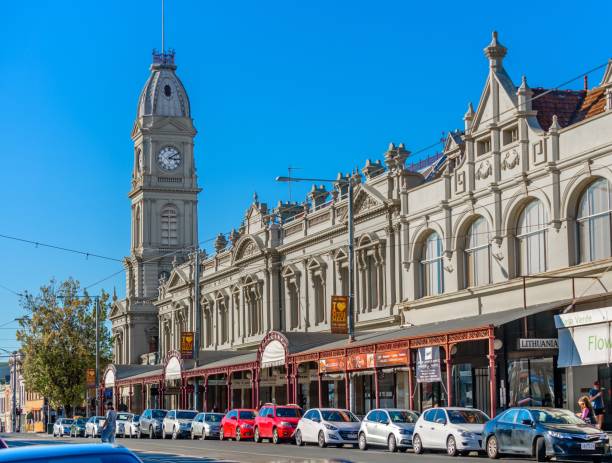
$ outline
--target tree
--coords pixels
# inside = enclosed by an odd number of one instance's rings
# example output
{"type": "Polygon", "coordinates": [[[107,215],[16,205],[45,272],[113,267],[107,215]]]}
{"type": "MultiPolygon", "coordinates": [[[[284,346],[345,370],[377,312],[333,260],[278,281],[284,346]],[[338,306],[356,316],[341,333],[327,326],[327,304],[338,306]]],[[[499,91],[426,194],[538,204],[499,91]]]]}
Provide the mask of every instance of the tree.
{"type": "MultiPolygon", "coordinates": [[[[39,295],[26,294],[22,299],[22,306],[27,315],[20,320],[20,328],[17,333],[17,339],[21,342],[24,355],[23,374],[27,389],[45,396],[53,407],[81,405],[86,396],[86,369],[95,367],[95,323],[94,300],[86,291],[82,291],[79,282],[72,278],[60,283],[52,279],[49,284],[41,287],[39,295]]],[[[99,300],[99,316],[100,364],[102,369],[111,360],[111,334],[105,322],[109,308],[109,295],[102,290],[99,300]]]]}

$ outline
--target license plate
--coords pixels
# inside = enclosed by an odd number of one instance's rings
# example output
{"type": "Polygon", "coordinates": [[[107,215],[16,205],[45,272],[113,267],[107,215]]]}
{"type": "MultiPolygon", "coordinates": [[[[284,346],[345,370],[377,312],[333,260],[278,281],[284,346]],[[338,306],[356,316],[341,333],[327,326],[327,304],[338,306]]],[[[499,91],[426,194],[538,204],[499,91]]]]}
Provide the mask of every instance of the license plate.
{"type": "Polygon", "coordinates": [[[595,450],[595,443],[581,443],[581,450],[595,450]]]}
{"type": "Polygon", "coordinates": [[[357,434],[355,433],[349,433],[347,436],[348,439],[355,439],[357,438],[357,434]]]}

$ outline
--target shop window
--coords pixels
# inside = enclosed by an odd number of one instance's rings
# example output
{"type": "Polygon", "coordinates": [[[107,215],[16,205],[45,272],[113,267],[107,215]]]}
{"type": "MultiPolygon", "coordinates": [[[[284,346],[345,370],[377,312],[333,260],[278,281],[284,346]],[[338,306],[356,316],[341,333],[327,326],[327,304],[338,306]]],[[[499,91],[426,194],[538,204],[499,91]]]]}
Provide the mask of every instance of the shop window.
{"type": "Polygon", "coordinates": [[[454,399],[455,405],[463,407],[474,407],[474,390],[472,370],[472,365],[468,363],[454,365],[452,366],[453,372],[455,397],[454,399]]]}
{"type": "Polygon", "coordinates": [[[517,265],[518,275],[528,275],[546,271],[547,267],[547,250],[546,235],[548,220],[547,212],[542,202],[538,200],[531,200],[524,208],[519,217],[516,236],[517,248],[517,265]]]}
{"type": "Polygon", "coordinates": [[[443,284],[442,241],[437,233],[432,232],[427,237],[423,246],[421,256],[421,292],[422,296],[427,296],[439,294],[443,293],[443,284]]]}
{"type": "Polygon", "coordinates": [[[554,385],[554,370],[552,358],[543,358],[541,359],[523,359],[513,360],[508,363],[508,384],[509,406],[554,406],[555,402],[554,385]]]}
{"type": "Polygon", "coordinates": [[[611,231],[612,225],[612,188],[609,181],[605,179],[599,179],[589,185],[580,198],[577,217],[579,262],[583,263],[606,258],[612,256],[612,235],[611,231]]]}
{"type": "Polygon", "coordinates": [[[465,250],[466,287],[472,287],[490,284],[490,236],[487,221],[482,217],[478,217],[470,226],[466,237],[465,250]]]}

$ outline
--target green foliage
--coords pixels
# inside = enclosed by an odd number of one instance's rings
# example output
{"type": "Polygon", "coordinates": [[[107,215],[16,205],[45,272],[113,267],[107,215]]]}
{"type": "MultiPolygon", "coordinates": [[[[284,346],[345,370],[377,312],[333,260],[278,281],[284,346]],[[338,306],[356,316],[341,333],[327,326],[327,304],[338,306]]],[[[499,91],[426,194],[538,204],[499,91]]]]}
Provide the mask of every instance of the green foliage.
{"type": "MultiPolygon", "coordinates": [[[[95,314],[94,309],[95,299],[82,290],[78,281],[69,279],[61,283],[51,280],[49,284],[41,287],[39,295],[26,294],[22,301],[22,306],[27,315],[20,321],[20,329],[17,333],[17,338],[22,344],[22,350],[25,355],[23,366],[23,374],[27,388],[48,398],[53,407],[80,405],[85,398],[86,391],[85,376],[87,368],[95,368],[95,314]]],[[[105,323],[109,309],[109,295],[102,290],[99,300],[99,314],[100,366],[101,372],[111,358],[111,335],[105,323]]]]}

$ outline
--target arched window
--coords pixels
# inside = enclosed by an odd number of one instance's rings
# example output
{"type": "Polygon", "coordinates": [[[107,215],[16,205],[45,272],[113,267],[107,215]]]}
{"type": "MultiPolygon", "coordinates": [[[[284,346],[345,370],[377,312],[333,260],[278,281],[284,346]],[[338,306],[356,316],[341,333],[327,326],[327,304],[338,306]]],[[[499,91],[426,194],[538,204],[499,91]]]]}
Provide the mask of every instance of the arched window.
{"type": "Polygon", "coordinates": [[[290,329],[297,329],[299,326],[299,315],[300,313],[298,288],[296,282],[292,281],[287,281],[288,297],[289,308],[290,314],[290,329]]]}
{"type": "Polygon", "coordinates": [[[176,208],[174,206],[168,205],[162,210],[161,217],[161,245],[178,245],[178,216],[176,208]]]}
{"type": "Polygon", "coordinates": [[[437,233],[433,232],[428,235],[422,248],[421,257],[421,296],[428,296],[443,293],[443,275],[442,254],[443,250],[442,245],[442,241],[437,233]]]}
{"type": "Polygon", "coordinates": [[[469,228],[466,236],[465,249],[465,281],[466,287],[472,287],[490,284],[490,241],[489,230],[487,222],[482,216],[473,221],[469,228]]]}
{"type": "Polygon", "coordinates": [[[134,217],[134,247],[137,248],[141,246],[141,210],[139,206],[137,206],[135,210],[134,217]]]}
{"type": "Polygon", "coordinates": [[[325,323],[325,285],[322,274],[315,274],[312,276],[313,280],[314,293],[315,313],[315,324],[325,323]]]}
{"type": "Polygon", "coordinates": [[[379,307],[379,271],[378,264],[375,258],[371,253],[366,258],[366,283],[369,290],[367,294],[368,299],[366,309],[370,311],[379,307]]]}
{"type": "Polygon", "coordinates": [[[548,218],[547,213],[541,201],[537,200],[533,200],[526,205],[520,215],[518,220],[516,237],[517,247],[517,271],[518,275],[526,275],[538,273],[546,271],[547,265],[546,233],[548,225],[548,218]]]}
{"type": "Polygon", "coordinates": [[[599,179],[589,185],[580,198],[577,217],[578,233],[578,245],[579,263],[588,262],[610,257],[612,253],[611,245],[612,235],[611,231],[612,225],[612,188],[609,181],[605,179],[599,179]]]}

